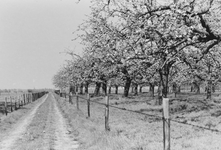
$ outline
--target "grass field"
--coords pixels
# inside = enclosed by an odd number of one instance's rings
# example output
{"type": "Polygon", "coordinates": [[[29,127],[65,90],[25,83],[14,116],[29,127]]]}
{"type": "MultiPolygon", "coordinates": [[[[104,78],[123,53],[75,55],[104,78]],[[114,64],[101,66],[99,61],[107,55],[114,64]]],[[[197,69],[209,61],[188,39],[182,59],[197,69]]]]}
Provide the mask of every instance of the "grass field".
{"type": "MultiPolygon", "coordinates": [[[[161,118],[151,117],[113,108],[110,108],[110,124],[111,132],[104,132],[104,106],[98,105],[94,103],[91,103],[91,117],[87,119],[87,106],[85,100],[80,100],[80,111],[77,111],[75,105],[70,105],[67,100],[62,99],[58,100],[60,106],[73,129],[73,133],[82,146],[78,149],[101,150],[156,150],[163,149],[163,123],[161,118]]],[[[188,150],[216,150],[220,149],[221,145],[219,141],[221,137],[221,133],[214,132],[192,126],[186,125],[186,123],[194,125],[202,126],[207,128],[221,130],[221,98],[219,93],[214,93],[212,100],[205,100],[205,94],[184,93],[178,95],[177,98],[173,98],[173,94],[169,95],[171,100],[170,105],[171,119],[185,123],[182,124],[171,121],[171,150],[177,150],[181,149],[188,150]]],[[[128,98],[124,98],[120,95],[116,95],[112,94],[110,97],[110,104],[114,106],[162,117],[162,106],[154,106],[156,98],[148,97],[146,92],[137,96],[131,96],[128,98]]],[[[104,97],[95,97],[90,100],[104,103],[104,97]]]]}

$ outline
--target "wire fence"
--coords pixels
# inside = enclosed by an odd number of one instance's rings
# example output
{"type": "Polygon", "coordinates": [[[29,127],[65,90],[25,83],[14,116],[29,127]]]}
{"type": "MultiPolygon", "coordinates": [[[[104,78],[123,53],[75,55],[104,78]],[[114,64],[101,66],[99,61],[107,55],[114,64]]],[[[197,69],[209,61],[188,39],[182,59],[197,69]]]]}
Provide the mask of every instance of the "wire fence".
{"type": "MultiPolygon", "coordinates": [[[[122,107],[118,107],[113,105],[109,105],[109,107],[115,108],[123,111],[126,111],[139,114],[142,115],[148,116],[150,117],[154,117],[160,119],[162,119],[162,121],[164,117],[163,116],[159,116],[151,114],[143,113],[139,111],[130,110],[122,107]]],[[[213,132],[217,132],[221,133],[221,131],[217,129],[212,129],[207,127],[196,125],[189,123],[188,123],[185,121],[181,121],[173,119],[170,118],[169,120],[173,122],[179,123],[181,124],[188,125],[194,127],[200,128],[201,129],[208,130],[213,132]]],[[[108,104],[106,104],[95,101],[90,101],[90,102],[105,106],[108,104]]],[[[83,97],[77,96],[82,99],[86,100],[88,99],[83,97]]],[[[143,101],[136,101],[139,102],[145,102],[143,101]]]]}
{"type": "Polygon", "coordinates": [[[7,114],[19,109],[25,105],[34,101],[38,99],[47,93],[46,91],[44,91],[42,92],[23,93],[2,93],[0,96],[0,113],[7,115],[7,114]]]}
{"type": "MultiPolygon", "coordinates": [[[[106,99],[106,103],[104,103],[96,101],[91,100],[89,94],[88,95],[86,98],[78,95],[78,94],[73,96],[77,97],[76,98],[76,102],[78,106],[78,110],[79,108],[79,99],[86,101],[88,106],[87,109],[89,115],[90,113],[90,103],[93,103],[104,106],[105,108],[105,128],[108,132],[110,128],[108,124],[109,122],[108,120],[109,116],[108,111],[109,113],[109,108],[114,108],[123,111],[125,111],[142,115],[159,119],[163,121],[164,134],[163,135],[164,146],[164,150],[170,150],[170,122],[174,122],[180,124],[189,126],[205,130],[218,133],[221,133],[221,130],[209,128],[209,127],[202,126],[190,123],[189,123],[184,119],[183,121],[175,119],[170,118],[169,115],[169,99],[163,99],[163,102],[167,100],[167,101],[166,105],[164,102],[162,110],[163,111],[162,116],[160,116],[152,114],[144,113],[137,110],[131,110],[123,107],[119,107],[112,104],[111,106],[109,103],[109,97],[107,96],[102,98],[106,99]],[[167,113],[168,113],[168,115],[164,115],[167,113]]],[[[145,101],[135,101],[138,102],[147,102],[145,101]]],[[[69,102],[73,101],[72,100],[72,96],[70,101],[69,99],[69,102]]],[[[90,117],[90,116],[91,115],[87,116],[90,117]]]]}

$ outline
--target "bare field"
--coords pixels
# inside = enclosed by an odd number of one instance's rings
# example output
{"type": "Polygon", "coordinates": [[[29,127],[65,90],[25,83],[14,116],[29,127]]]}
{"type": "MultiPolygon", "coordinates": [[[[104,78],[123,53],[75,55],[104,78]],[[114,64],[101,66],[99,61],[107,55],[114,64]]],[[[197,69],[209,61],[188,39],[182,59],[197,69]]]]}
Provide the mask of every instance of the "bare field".
{"type": "MultiPolygon", "coordinates": [[[[110,132],[104,132],[104,106],[96,104],[91,102],[91,117],[87,119],[87,106],[84,100],[80,99],[80,111],[76,111],[75,102],[74,105],[69,104],[67,100],[57,98],[65,117],[68,118],[70,126],[73,128],[73,133],[77,136],[77,140],[81,143],[79,149],[100,150],[156,150],[163,149],[163,123],[161,118],[162,116],[162,110],[161,106],[154,106],[155,98],[148,97],[145,93],[138,96],[131,96],[128,98],[123,98],[118,95],[110,95],[110,104],[122,108],[153,115],[160,116],[159,118],[146,115],[141,115],[137,113],[121,110],[114,108],[110,108],[110,132]]],[[[220,106],[221,98],[219,93],[214,94],[212,102],[204,99],[205,95],[204,94],[198,95],[191,93],[179,94],[177,98],[171,98],[174,96],[170,94],[171,100],[170,104],[171,119],[182,123],[171,121],[171,150],[177,150],[181,149],[188,150],[216,150],[220,149],[221,145],[219,141],[221,137],[221,133],[203,129],[195,126],[201,126],[210,129],[216,129],[221,131],[221,104],[220,106]]],[[[90,100],[104,103],[104,97],[95,97],[90,100]]],[[[73,99],[74,103],[75,99],[73,99]]]]}

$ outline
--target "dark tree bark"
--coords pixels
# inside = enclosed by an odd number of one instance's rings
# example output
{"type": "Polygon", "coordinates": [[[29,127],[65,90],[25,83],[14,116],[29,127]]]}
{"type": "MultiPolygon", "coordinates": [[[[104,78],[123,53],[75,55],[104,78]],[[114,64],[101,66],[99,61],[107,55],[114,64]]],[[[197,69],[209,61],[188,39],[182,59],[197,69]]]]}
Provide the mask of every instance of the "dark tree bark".
{"type": "Polygon", "coordinates": [[[75,90],[78,94],[79,90],[78,89],[78,85],[75,85],[75,90]]]}
{"type": "Polygon", "coordinates": [[[191,85],[190,92],[193,92],[193,88],[194,90],[193,86],[194,85],[191,85]]]}
{"type": "Polygon", "coordinates": [[[160,70],[160,77],[162,88],[162,96],[163,98],[167,98],[168,91],[168,87],[169,75],[169,70],[168,65],[164,65],[166,66],[162,69],[164,70],[160,70]]]}
{"type": "Polygon", "coordinates": [[[212,85],[212,92],[214,93],[216,89],[216,85],[212,85]]]}
{"type": "Polygon", "coordinates": [[[181,85],[177,87],[177,92],[178,94],[181,93],[181,85]]]}
{"type": "MultiPolygon", "coordinates": [[[[159,69],[160,81],[159,86],[161,90],[161,96],[158,96],[159,100],[158,99],[159,103],[157,104],[161,105],[162,104],[162,100],[163,98],[167,98],[168,92],[169,75],[169,72],[171,67],[175,61],[170,61],[172,62],[169,62],[162,67],[162,69],[159,69]]],[[[166,60],[166,58],[164,58],[164,63],[166,60]]]]}
{"type": "Polygon", "coordinates": [[[174,97],[178,96],[177,95],[177,86],[175,82],[172,86],[172,90],[174,94],[174,97]]]}
{"type": "Polygon", "coordinates": [[[80,90],[79,94],[83,94],[83,86],[84,88],[83,83],[81,83],[80,86],[80,90]]]}
{"type": "Polygon", "coordinates": [[[132,80],[130,77],[130,76],[127,70],[127,67],[126,66],[122,68],[122,73],[124,74],[125,78],[124,93],[124,97],[128,97],[131,84],[132,80]]]}
{"type": "Polygon", "coordinates": [[[107,82],[105,80],[102,84],[102,88],[103,94],[107,95],[107,82]]]}
{"type": "Polygon", "coordinates": [[[138,94],[138,85],[139,84],[135,83],[134,90],[134,95],[137,96],[138,94]]]}
{"type": "Polygon", "coordinates": [[[130,77],[126,77],[126,79],[124,89],[124,96],[127,97],[128,97],[129,93],[130,85],[131,85],[131,81],[132,81],[130,77]]]}
{"type": "Polygon", "coordinates": [[[158,84],[158,89],[157,94],[158,92],[158,97],[156,101],[156,105],[161,105],[162,103],[162,84],[160,80],[158,84]]]}
{"type": "Polygon", "coordinates": [[[100,82],[96,82],[95,84],[96,86],[95,87],[94,94],[95,96],[99,95],[101,84],[100,82]]]}
{"type": "Polygon", "coordinates": [[[196,94],[200,94],[200,85],[196,83],[194,83],[195,91],[196,94]]]}
{"type": "Polygon", "coordinates": [[[115,94],[118,94],[118,85],[115,85],[115,94]]]}
{"type": "Polygon", "coordinates": [[[134,93],[134,87],[131,87],[131,93],[134,93]]]}
{"type": "Polygon", "coordinates": [[[85,84],[85,94],[88,94],[89,84],[87,81],[85,84]]]}
{"type": "Polygon", "coordinates": [[[70,91],[72,94],[76,94],[76,91],[75,86],[70,86],[70,91]]]}
{"type": "Polygon", "coordinates": [[[111,94],[111,86],[109,86],[108,93],[109,94],[111,94]]]}
{"type": "MultiPolygon", "coordinates": [[[[207,94],[206,97],[207,99],[211,99],[212,96],[212,80],[211,80],[211,73],[209,73],[209,76],[207,81],[207,94]]],[[[210,69],[210,68],[209,68],[210,69]]],[[[210,70],[209,71],[210,71],[210,70]]]]}
{"type": "Polygon", "coordinates": [[[142,93],[142,88],[144,87],[140,86],[139,91],[139,93],[142,93]]]}
{"type": "Polygon", "coordinates": [[[149,88],[150,96],[153,97],[154,97],[154,93],[155,85],[153,83],[149,83],[149,88]]]}

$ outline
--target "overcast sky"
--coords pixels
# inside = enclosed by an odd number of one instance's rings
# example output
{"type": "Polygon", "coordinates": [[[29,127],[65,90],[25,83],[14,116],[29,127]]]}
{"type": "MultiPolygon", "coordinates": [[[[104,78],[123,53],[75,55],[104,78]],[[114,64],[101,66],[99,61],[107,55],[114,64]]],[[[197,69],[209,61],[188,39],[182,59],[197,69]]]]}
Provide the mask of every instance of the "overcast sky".
{"type": "Polygon", "coordinates": [[[87,0],[81,0],[81,2],[77,4],[77,0],[18,0],[0,0],[0,89],[8,89],[17,88],[21,89],[34,88],[53,88],[52,81],[53,76],[65,62],[63,61],[69,57],[62,53],[66,48],[71,49],[75,49],[76,53],[80,53],[81,48],[76,42],[70,41],[75,37],[72,33],[82,21],[85,15],[90,12],[89,6],[91,1],[87,0]]]}

